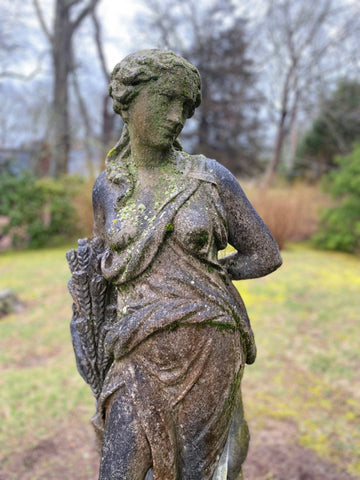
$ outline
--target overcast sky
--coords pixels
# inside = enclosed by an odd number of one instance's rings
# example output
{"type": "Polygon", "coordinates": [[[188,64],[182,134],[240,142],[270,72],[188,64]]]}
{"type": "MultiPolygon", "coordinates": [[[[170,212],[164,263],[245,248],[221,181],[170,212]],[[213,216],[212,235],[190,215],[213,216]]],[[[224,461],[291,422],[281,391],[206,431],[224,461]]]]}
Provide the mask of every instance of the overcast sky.
{"type": "MultiPolygon", "coordinates": [[[[144,3],[140,0],[101,0],[97,8],[98,14],[101,20],[105,42],[105,52],[109,67],[111,68],[125,56],[134,50],[138,49],[136,40],[133,35],[135,19],[135,16],[145,8],[144,3]]],[[[140,44],[140,48],[144,47],[140,44]]]]}

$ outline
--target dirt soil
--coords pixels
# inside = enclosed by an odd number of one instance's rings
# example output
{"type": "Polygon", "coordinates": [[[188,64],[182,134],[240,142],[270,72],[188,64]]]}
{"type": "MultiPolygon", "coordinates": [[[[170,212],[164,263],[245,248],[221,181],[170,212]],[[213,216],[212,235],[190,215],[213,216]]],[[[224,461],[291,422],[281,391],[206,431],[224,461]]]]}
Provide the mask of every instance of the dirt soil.
{"type": "MultiPolygon", "coordinates": [[[[74,418],[70,423],[61,425],[54,436],[45,440],[38,441],[34,446],[19,448],[6,458],[0,458],[0,480],[97,480],[99,459],[94,442],[94,436],[90,425],[84,429],[83,425],[74,418]]],[[[320,459],[311,451],[296,444],[296,429],[291,423],[283,422],[269,422],[264,429],[257,434],[253,434],[248,457],[244,466],[244,480],[360,480],[343,471],[338,470],[334,464],[320,459]]]]}
{"type": "Polygon", "coordinates": [[[266,427],[257,434],[253,434],[250,443],[250,447],[247,459],[244,465],[244,480],[358,480],[359,477],[352,476],[346,472],[339,469],[333,463],[321,459],[312,451],[298,445],[296,441],[297,435],[296,427],[291,422],[281,421],[274,421],[268,420],[266,427]]]}

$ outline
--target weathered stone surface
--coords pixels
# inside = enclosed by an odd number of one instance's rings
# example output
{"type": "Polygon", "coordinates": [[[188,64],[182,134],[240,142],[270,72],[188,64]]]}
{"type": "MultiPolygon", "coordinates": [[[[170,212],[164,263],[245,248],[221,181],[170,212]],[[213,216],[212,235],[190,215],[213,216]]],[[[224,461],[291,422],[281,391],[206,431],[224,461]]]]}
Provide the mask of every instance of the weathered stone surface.
{"type": "Polygon", "coordinates": [[[245,364],[254,362],[256,354],[254,339],[245,307],[231,280],[264,276],[280,266],[281,259],[278,248],[268,229],[251,206],[236,179],[221,165],[200,155],[191,156],[184,152],[177,138],[184,125],[201,101],[201,82],[197,69],[181,57],[165,50],[145,50],[128,56],[113,70],[109,90],[114,102],[114,110],[122,116],[125,124],[120,140],[108,154],[105,171],[96,180],[93,191],[94,219],[93,240],[79,240],[79,249],[67,253],[72,275],[69,287],[74,300],[74,314],[71,325],[74,346],[79,372],[90,385],[97,400],[97,408],[93,423],[102,447],[100,480],[148,479],[161,480],[238,480],[242,477],[241,466],[246,456],[249,436],[243,413],[240,384],[245,364]],[[219,260],[218,254],[229,242],[235,249],[235,253],[219,260]]]}

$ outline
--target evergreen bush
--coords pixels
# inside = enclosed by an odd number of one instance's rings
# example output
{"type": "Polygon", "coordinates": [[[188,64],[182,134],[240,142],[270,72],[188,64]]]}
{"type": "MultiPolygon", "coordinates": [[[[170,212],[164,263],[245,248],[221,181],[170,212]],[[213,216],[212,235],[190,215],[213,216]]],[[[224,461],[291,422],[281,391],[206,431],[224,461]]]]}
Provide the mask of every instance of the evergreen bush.
{"type": "Polygon", "coordinates": [[[333,197],[339,200],[338,204],[325,210],[321,217],[318,233],[313,238],[315,245],[321,248],[332,250],[338,250],[353,253],[360,253],[360,144],[357,144],[349,155],[335,157],[335,162],[339,165],[339,169],[332,171],[324,177],[323,182],[325,190],[332,194],[333,197]]]}
{"type": "Polygon", "coordinates": [[[67,177],[57,180],[46,178],[37,179],[27,171],[17,175],[7,171],[0,176],[0,215],[8,218],[10,222],[0,230],[0,235],[9,235],[13,246],[37,248],[47,245],[54,245],[75,237],[77,233],[77,226],[75,210],[71,202],[80,180],[75,178],[67,177]]]}

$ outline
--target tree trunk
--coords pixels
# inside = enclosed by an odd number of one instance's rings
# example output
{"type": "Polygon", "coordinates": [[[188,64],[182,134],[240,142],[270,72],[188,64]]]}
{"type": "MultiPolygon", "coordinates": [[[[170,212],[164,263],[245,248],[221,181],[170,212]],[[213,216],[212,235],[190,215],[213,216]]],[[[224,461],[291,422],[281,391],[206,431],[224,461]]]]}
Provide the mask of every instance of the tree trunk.
{"type": "Polygon", "coordinates": [[[68,82],[72,67],[71,43],[72,37],[72,28],[69,13],[69,8],[65,6],[63,0],[57,0],[53,39],[53,49],[52,56],[54,73],[52,125],[52,155],[50,169],[50,175],[57,177],[68,172],[68,160],[70,148],[70,134],[68,104],[68,82]]]}
{"type": "MultiPolygon", "coordinates": [[[[107,93],[103,98],[102,119],[101,146],[101,165],[102,169],[105,168],[105,160],[110,147],[114,139],[114,131],[116,114],[114,112],[112,108],[112,100],[107,93]]],[[[110,72],[107,67],[103,47],[101,25],[94,10],[92,13],[92,17],[94,28],[94,38],[102,71],[106,84],[109,84],[110,72]]]]}
{"type": "Polygon", "coordinates": [[[283,111],[277,128],[276,141],[274,154],[272,159],[266,171],[263,179],[261,185],[264,189],[270,186],[273,180],[281,160],[282,149],[285,137],[286,130],[285,128],[285,124],[287,113],[286,111],[283,111]]]}
{"type": "Polygon", "coordinates": [[[50,120],[51,156],[49,174],[55,177],[67,173],[71,140],[70,135],[69,106],[68,108],[69,94],[69,77],[74,68],[74,64],[72,56],[72,40],[74,33],[78,28],[86,17],[92,13],[99,0],[89,0],[85,3],[80,0],[56,0],[54,18],[53,31],[49,31],[40,5],[39,0],[33,0],[34,7],[41,27],[51,47],[53,74],[53,87],[52,116],[50,120]],[[72,7],[81,3],[84,5],[75,18],[71,15],[72,7]]]}
{"type": "Polygon", "coordinates": [[[103,112],[102,123],[102,134],[101,139],[104,158],[107,154],[109,149],[112,145],[114,138],[114,132],[115,118],[116,118],[115,114],[112,110],[112,100],[107,93],[103,98],[103,107],[102,114],[103,112]]]}
{"type": "Polygon", "coordinates": [[[290,67],[287,73],[283,87],[281,103],[281,109],[279,121],[277,127],[276,140],[274,154],[272,159],[266,170],[264,177],[261,183],[262,188],[266,189],[270,186],[273,180],[281,160],[281,155],[284,142],[287,130],[287,126],[286,124],[288,117],[289,100],[290,88],[290,83],[296,63],[295,60],[290,67]]]}

